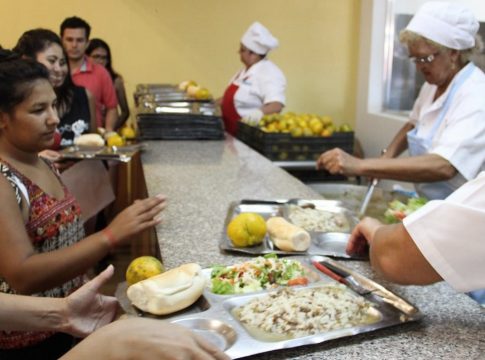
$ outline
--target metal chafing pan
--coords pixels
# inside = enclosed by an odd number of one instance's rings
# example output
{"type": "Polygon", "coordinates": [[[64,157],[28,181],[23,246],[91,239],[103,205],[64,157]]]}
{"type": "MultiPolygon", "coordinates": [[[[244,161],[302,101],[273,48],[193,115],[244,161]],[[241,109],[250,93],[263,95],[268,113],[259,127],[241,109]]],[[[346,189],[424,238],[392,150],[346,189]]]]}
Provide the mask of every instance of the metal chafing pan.
{"type": "Polygon", "coordinates": [[[148,84],[137,84],[136,88],[136,92],[139,93],[146,93],[162,91],[174,91],[178,89],[178,86],[174,84],[167,84],[152,83],[148,84]]]}
{"type": "MultiPolygon", "coordinates": [[[[170,316],[159,317],[151,316],[187,327],[225,351],[227,355],[234,359],[260,353],[299,346],[316,344],[343,337],[351,336],[413,321],[419,320],[422,316],[418,309],[402,298],[369,279],[326,257],[318,256],[297,258],[304,266],[312,267],[312,261],[322,261],[333,264],[353,275],[363,287],[368,287],[369,292],[363,295],[359,295],[348,288],[350,292],[356,296],[361,296],[372,304],[371,310],[375,318],[374,322],[320,333],[313,335],[282,340],[275,340],[261,339],[256,335],[252,335],[238,319],[232,310],[256,298],[265,296],[271,291],[263,291],[249,294],[235,295],[221,295],[213,294],[207,286],[197,303],[185,311],[179,312],[170,316]],[[402,304],[407,304],[403,309],[402,304]]],[[[316,271],[319,280],[307,286],[295,287],[296,292],[306,288],[323,286],[336,282],[324,274],[316,271]]],[[[124,309],[132,305],[127,305],[126,286],[118,288],[117,296],[124,309]]],[[[211,269],[204,269],[205,274],[209,279],[211,269]]],[[[140,316],[147,316],[143,312],[140,316]]]]}
{"type": "Polygon", "coordinates": [[[272,253],[288,255],[300,255],[304,254],[313,255],[322,255],[336,257],[361,259],[363,256],[355,255],[349,256],[345,250],[351,231],[356,224],[358,220],[352,213],[342,206],[342,202],[335,200],[309,200],[301,199],[279,200],[260,200],[244,199],[240,201],[231,203],[228,210],[219,244],[220,249],[224,250],[244,253],[256,255],[272,253]],[[267,234],[260,245],[249,247],[235,247],[228,237],[226,231],[228,225],[232,218],[241,213],[248,212],[258,213],[266,220],[271,217],[276,216],[288,217],[288,205],[304,205],[307,204],[313,204],[315,208],[343,214],[347,219],[350,225],[349,232],[321,232],[309,231],[312,241],[309,249],[304,252],[294,252],[284,251],[276,248],[267,234]]]}
{"type": "Polygon", "coordinates": [[[161,90],[151,91],[147,93],[141,93],[135,94],[136,103],[138,104],[144,102],[159,102],[176,101],[199,102],[208,102],[213,100],[212,96],[206,99],[197,99],[188,95],[183,91],[176,89],[172,89],[169,88],[161,90]]]}
{"type": "MultiPolygon", "coordinates": [[[[342,206],[357,214],[361,206],[368,188],[367,186],[350,184],[330,183],[315,183],[308,186],[321,195],[326,199],[335,199],[340,201],[342,206]]],[[[384,222],[384,214],[390,202],[397,199],[405,203],[412,196],[409,192],[385,190],[385,189],[379,187],[375,187],[369,204],[365,213],[365,215],[375,217],[384,222]]]]}
{"type": "Polygon", "coordinates": [[[179,101],[149,101],[141,103],[138,108],[138,113],[141,114],[151,113],[160,114],[182,114],[214,116],[220,116],[220,109],[213,102],[201,102],[179,101]]]}

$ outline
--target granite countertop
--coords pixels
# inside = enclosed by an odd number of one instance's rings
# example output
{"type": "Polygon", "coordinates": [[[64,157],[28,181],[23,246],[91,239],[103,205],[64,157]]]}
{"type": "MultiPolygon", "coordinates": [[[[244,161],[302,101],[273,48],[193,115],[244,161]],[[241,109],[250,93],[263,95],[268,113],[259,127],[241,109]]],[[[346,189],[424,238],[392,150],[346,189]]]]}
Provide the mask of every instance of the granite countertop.
{"type": "MultiPolygon", "coordinates": [[[[172,268],[188,262],[198,262],[203,268],[215,263],[230,264],[244,260],[246,256],[220,252],[218,246],[230,202],[245,199],[285,199],[296,198],[317,199],[321,197],[307,186],[237,140],[228,135],[224,141],[153,141],[147,143],[148,147],[142,156],[143,169],[149,195],[164,194],[168,196],[168,206],[163,215],[163,223],[156,228],[162,259],[167,268],[172,268]]],[[[344,261],[344,264],[379,282],[417,306],[425,316],[421,321],[356,336],[333,340],[325,343],[251,356],[255,359],[386,359],[485,359],[485,311],[465,295],[457,293],[445,283],[428,286],[399,286],[385,282],[374,274],[367,261],[344,261]]]]}

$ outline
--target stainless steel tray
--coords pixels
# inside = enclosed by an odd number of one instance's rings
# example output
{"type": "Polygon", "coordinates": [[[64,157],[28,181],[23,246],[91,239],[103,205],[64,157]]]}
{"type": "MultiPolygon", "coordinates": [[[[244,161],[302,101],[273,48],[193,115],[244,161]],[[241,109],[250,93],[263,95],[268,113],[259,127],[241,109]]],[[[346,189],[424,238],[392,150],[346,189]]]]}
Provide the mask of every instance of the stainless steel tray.
{"type": "Polygon", "coordinates": [[[136,144],[120,147],[110,147],[104,146],[100,147],[90,146],[72,146],[62,150],[60,152],[62,159],[79,160],[89,159],[94,160],[111,160],[125,162],[129,162],[134,154],[139,151],[145,149],[146,145],[144,144],[136,144]]]}
{"type": "MultiPolygon", "coordinates": [[[[217,295],[210,292],[209,288],[206,288],[197,303],[185,311],[162,317],[148,316],[165,320],[187,327],[213,343],[223,350],[233,359],[270,351],[320,343],[330,340],[355,335],[420,319],[422,315],[416,307],[369,279],[326,257],[318,256],[297,258],[304,266],[311,267],[312,261],[326,261],[350,273],[365,286],[376,289],[362,296],[372,304],[378,315],[378,320],[370,324],[358,325],[348,328],[339,329],[308,336],[279,341],[264,341],[252,336],[233,314],[232,310],[255,298],[267,295],[271,291],[263,291],[255,293],[239,295],[217,295]]],[[[132,305],[127,305],[126,290],[126,285],[119,287],[116,294],[123,308],[133,313],[132,305]]],[[[336,282],[322,273],[318,272],[320,280],[307,286],[316,287],[336,282]]],[[[204,269],[206,276],[210,277],[210,269],[204,269]]],[[[296,291],[302,290],[308,287],[295,287],[296,291]]],[[[147,316],[143,312],[140,316],[147,316]]],[[[349,291],[353,292],[349,287],[349,291]]]]}
{"type": "Polygon", "coordinates": [[[135,96],[138,104],[146,102],[167,102],[174,101],[179,102],[177,101],[194,102],[206,102],[213,101],[212,96],[205,99],[198,99],[189,95],[183,91],[176,89],[172,89],[174,90],[169,90],[159,91],[142,94],[136,94],[135,96]]]}
{"type": "MultiPolygon", "coordinates": [[[[361,185],[334,183],[317,183],[307,185],[326,199],[337,199],[342,202],[344,207],[356,213],[359,211],[361,205],[368,187],[361,185]]],[[[397,199],[405,203],[412,196],[408,193],[400,191],[391,191],[376,187],[372,195],[366,214],[368,216],[374,217],[384,222],[385,220],[384,214],[390,202],[397,199]]]]}
{"type": "Polygon", "coordinates": [[[272,253],[288,255],[300,255],[304,254],[313,255],[321,255],[344,258],[349,258],[362,259],[362,256],[355,255],[349,256],[345,250],[351,231],[359,220],[349,211],[343,207],[341,202],[336,200],[309,200],[301,199],[279,200],[256,200],[244,199],[238,202],[232,202],[229,207],[225,221],[219,244],[220,249],[225,250],[256,255],[272,253]],[[228,225],[232,218],[241,213],[248,212],[258,213],[266,219],[275,216],[288,217],[287,204],[301,205],[311,203],[318,209],[325,209],[345,214],[349,222],[350,226],[349,232],[321,232],[309,231],[312,241],[309,249],[304,252],[295,252],[283,251],[275,247],[267,234],[260,245],[249,247],[235,247],[227,235],[226,231],[228,225]]]}
{"type": "Polygon", "coordinates": [[[137,109],[138,114],[170,114],[193,115],[220,116],[221,114],[219,107],[212,102],[200,102],[178,101],[163,101],[141,102],[137,109]]]}

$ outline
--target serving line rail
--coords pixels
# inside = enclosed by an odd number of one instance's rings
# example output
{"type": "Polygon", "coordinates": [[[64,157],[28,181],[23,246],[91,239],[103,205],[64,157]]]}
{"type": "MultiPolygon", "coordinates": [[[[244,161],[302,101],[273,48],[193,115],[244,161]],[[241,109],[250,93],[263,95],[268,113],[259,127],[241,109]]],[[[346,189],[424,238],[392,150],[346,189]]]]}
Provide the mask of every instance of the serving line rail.
{"type": "MultiPolygon", "coordinates": [[[[225,141],[153,141],[148,143],[147,151],[142,154],[143,169],[148,192],[151,196],[161,193],[168,195],[168,207],[164,210],[162,223],[156,229],[162,260],[167,268],[172,268],[188,262],[198,262],[203,268],[216,264],[231,264],[251,258],[247,255],[221,252],[218,246],[228,208],[231,202],[243,199],[286,199],[290,198],[315,199],[322,198],[315,191],[236,139],[226,134],[225,141]]],[[[399,286],[385,282],[374,273],[367,262],[352,260],[341,263],[374,280],[417,306],[425,316],[421,321],[318,344],[251,356],[250,359],[320,359],[324,358],[341,359],[480,359],[485,352],[485,312],[465,295],[457,293],[445,283],[428,286],[399,286]]]]}

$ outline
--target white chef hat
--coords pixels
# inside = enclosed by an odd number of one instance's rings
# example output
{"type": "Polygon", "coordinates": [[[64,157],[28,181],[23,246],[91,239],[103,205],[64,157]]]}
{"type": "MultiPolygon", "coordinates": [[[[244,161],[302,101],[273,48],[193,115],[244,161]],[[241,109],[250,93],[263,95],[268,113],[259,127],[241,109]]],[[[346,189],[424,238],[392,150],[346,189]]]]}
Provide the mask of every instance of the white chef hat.
{"type": "Polygon", "coordinates": [[[451,49],[462,50],[473,48],[475,44],[475,36],[479,28],[479,24],[473,13],[467,8],[460,4],[447,2],[432,1],[426,3],[419,9],[405,29],[416,33],[426,38],[451,49]]]}
{"type": "Polygon", "coordinates": [[[244,34],[241,39],[241,43],[250,50],[257,54],[261,55],[265,55],[271,50],[278,47],[279,43],[277,39],[270,33],[268,29],[258,22],[254,22],[248,29],[244,34]]]}

